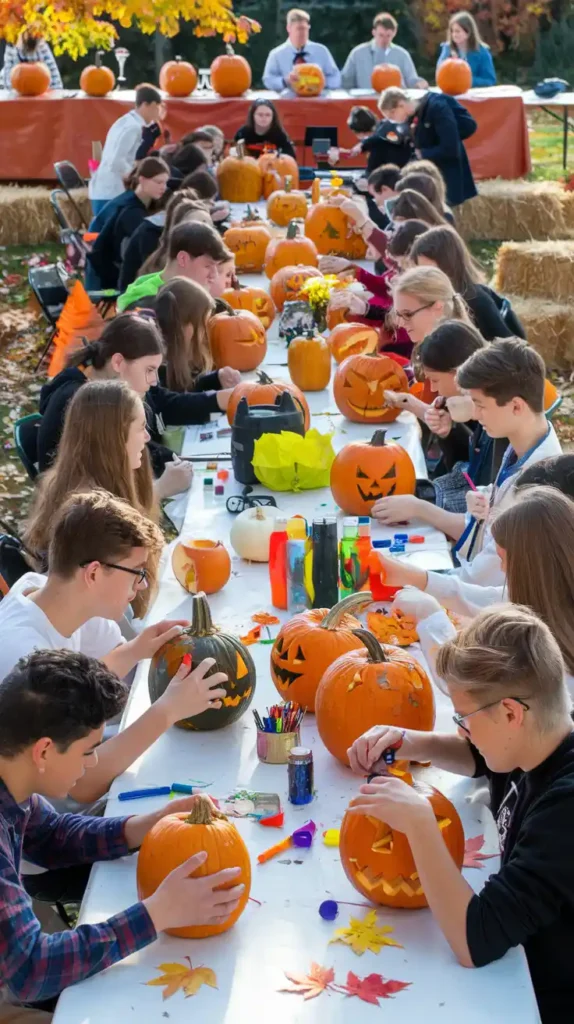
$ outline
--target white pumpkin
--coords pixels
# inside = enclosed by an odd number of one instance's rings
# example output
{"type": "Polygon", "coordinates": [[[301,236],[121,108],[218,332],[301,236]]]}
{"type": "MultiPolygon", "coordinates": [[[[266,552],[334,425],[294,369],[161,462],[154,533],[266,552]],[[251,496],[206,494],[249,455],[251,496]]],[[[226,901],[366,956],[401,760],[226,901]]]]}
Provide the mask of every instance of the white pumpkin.
{"type": "Polygon", "coordinates": [[[230,541],[233,548],[240,557],[248,561],[263,562],[269,562],[269,547],[270,537],[274,529],[276,516],[284,514],[275,506],[256,506],[245,510],[237,516],[230,532],[230,541]]]}

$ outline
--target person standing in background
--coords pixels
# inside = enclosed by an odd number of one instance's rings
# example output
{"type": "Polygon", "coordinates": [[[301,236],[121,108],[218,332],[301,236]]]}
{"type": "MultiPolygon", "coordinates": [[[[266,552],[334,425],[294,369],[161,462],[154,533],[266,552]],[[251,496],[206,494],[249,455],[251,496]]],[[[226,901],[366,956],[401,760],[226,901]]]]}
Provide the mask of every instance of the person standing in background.
{"type": "Polygon", "coordinates": [[[292,93],[291,86],[293,68],[300,63],[312,63],[320,66],[324,74],[327,89],[339,89],[341,84],[341,74],[327,46],[308,40],[311,25],[309,13],[300,9],[291,9],[287,15],[287,29],[288,39],[281,45],[271,50],[267,58],[263,74],[263,81],[266,89],[278,92],[292,93]]]}
{"type": "Polygon", "coordinates": [[[16,45],[7,44],[5,48],[4,61],[0,82],[6,90],[11,88],[10,76],[12,71],[19,63],[42,62],[46,65],[50,73],[50,89],[63,89],[61,76],[50,46],[42,37],[35,34],[30,30],[26,30],[21,33],[16,45]]]}
{"type": "Polygon", "coordinates": [[[418,75],[412,58],[407,50],[394,44],[398,29],[397,21],[391,14],[383,12],[376,15],[373,21],[372,40],[354,47],[348,56],[342,71],[342,84],[345,89],[371,89],[371,77],[374,67],[380,64],[388,64],[397,67],[401,73],[401,86],[409,88],[428,88],[428,83],[418,75]]]}
{"type": "Polygon", "coordinates": [[[441,46],[437,63],[437,70],[445,60],[453,57],[463,59],[468,63],[472,73],[472,87],[483,87],[496,85],[496,73],[490,49],[481,39],[477,24],[472,15],[464,10],[450,17],[447,39],[441,46]]]}

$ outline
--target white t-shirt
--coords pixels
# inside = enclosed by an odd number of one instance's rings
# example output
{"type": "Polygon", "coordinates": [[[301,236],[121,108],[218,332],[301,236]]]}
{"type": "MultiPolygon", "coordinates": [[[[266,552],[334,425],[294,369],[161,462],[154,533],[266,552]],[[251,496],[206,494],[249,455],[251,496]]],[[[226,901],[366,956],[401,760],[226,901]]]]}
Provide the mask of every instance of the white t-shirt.
{"type": "Polygon", "coordinates": [[[19,579],[0,603],[0,680],[4,679],[21,657],[29,656],[34,650],[51,649],[64,649],[82,653],[93,658],[102,658],[124,641],[118,623],[99,617],[92,618],[69,636],[63,636],[54,627],[45,614],[25,593],[44,587],[47,577],[30,571],[19,579]]]}

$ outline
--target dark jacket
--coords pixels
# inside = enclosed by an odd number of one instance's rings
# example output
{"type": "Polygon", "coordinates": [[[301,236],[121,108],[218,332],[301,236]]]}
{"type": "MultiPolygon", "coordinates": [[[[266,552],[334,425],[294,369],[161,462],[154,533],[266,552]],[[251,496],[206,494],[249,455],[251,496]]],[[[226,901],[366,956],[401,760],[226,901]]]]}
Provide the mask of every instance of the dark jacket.
{"type": "Polygon", "coordinates": [[[282,129],[272,129],[264,135],[259,135],[245,124],[235,134],[235,141],[243,140],[249,155],[256,157],[261,155],[265,147],[274,147],[281,152],[294,158],[296,158],[295,150],[291,141],[287,134],[282,129]]]}
{"type": "MultiPolygon", "coordinates": [[[[101,289],[118,289],[119,278],[123,252],[127,241],[140,225],[147,215],[146,207],[134,192],[128,192],[125,202],[117,207],[106,220],[87,257],[88,267],[96,273],[101,289]]],[[[89,269],[86,278],[89,290],[92,285],[89,269]]]]}
{"type": "Polygon", "coordinates": [[[361,151],[367,154],[367,166],[366,171],[367,175],[384,164],[394,164],[402,168],[413,158],[413,145],[409,133],[404,129],[408,126],[397,125],[384,118],[378,125],[373,134],[361,141],[361,151]]]}
{"type": "Polygon", "coordinates": [[[422,100],[411,123],[412,133],[415,148],[421,152],[422,158],[432,160],[441,172],[445,181],[449,206],[455,206],[476,195],[477,191],[468,159],[462,140],[471,136],[476,130],[477,126],[475,121],[462,105],[453,97],[443,94],[429,92],[422,100]]]}
{"type": "MultiPolygon", "coordinates": [[[[469,308],[474,324],[486,341],[492,341],[496,338],[512,337],[515,333],[505,320],[490,288],[485,285],[477,284],[471,293],[464,293],[463,296],[469,308]]],[[[520,338],[525,336],[521,333],[520,338]]]]}
{"type": "Polygon", "coordinates": [[[163,230],[163,226],[153,223],[149,218],[145,218],[138,226],[129,239],[123,254],[119,278],[118,290],[122,293],[127,290],[128,286],[137,278],[143,265],[148,257],[158,248],[163,230]]]}

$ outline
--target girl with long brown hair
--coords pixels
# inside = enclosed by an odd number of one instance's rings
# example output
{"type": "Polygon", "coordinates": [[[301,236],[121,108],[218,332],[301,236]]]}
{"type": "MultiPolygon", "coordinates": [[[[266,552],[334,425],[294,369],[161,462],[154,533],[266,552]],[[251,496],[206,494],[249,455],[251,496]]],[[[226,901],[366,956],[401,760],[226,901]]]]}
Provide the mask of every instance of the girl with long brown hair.
{"type": "MultiPolygon", "coordinates": [[[[185,278],[174,278],[159,291],[154,303],[158,325],[162,333],[166,349],[166,364],[160,368],[160,381],[174,391],[190,391],[199,386],[201,390],[218,389],[225,385],[221,382],[227,380],[225,370],[213,373],[214,365],[209,342],[208,322],[215,309],[215,302],[206,290],[194,282],[185,278]]],[[[238,384],[241,375],[231,371],[238,384]]]]}
{"type": "Polygon", "coordinates": [[[496,73],[490,49],[481,39],[477,23],[474,17],[467,11],[459,11],[450,18],[447,35],[447,40],[441,46],[437,63],[437,71],[445,60],[453,57],[465,60],[469,65],[472,75],[472,87],[496,86],[496,73]]]}

